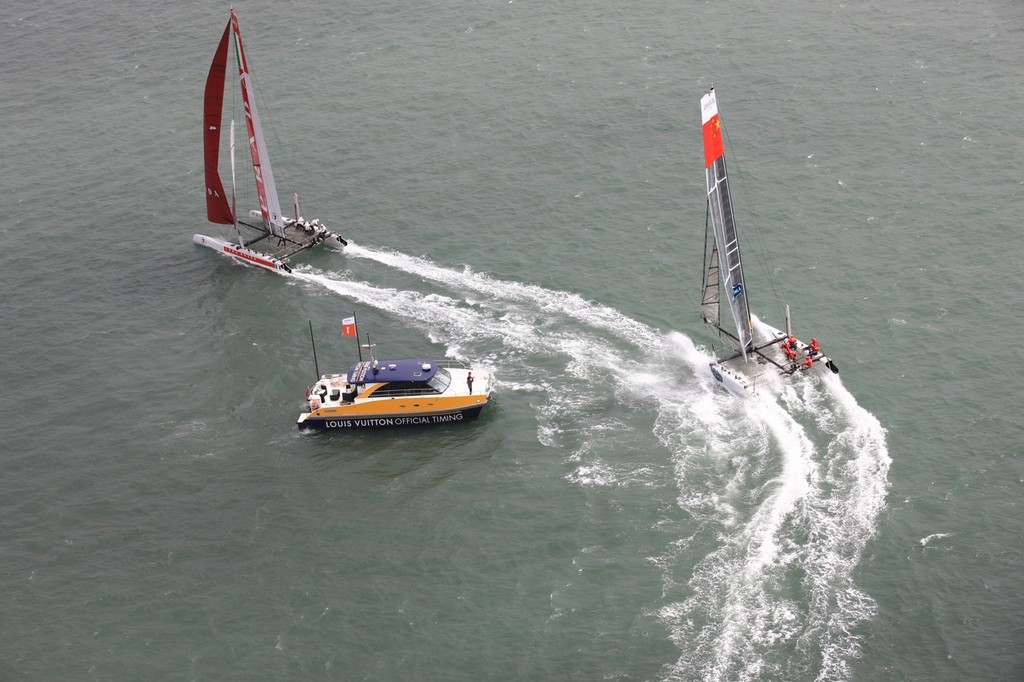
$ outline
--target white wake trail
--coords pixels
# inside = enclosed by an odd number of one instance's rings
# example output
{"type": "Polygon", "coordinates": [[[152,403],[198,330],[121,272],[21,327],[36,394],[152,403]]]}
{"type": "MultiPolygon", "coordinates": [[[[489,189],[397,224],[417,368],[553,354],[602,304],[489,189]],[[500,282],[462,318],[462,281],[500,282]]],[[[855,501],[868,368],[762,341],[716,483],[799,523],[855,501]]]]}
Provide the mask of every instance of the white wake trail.
{"type": "Polygon", "coordinates": [[[546,445],[569,448],[578,467],[567,479],[581,485],[605,484],[636,472],[623,473],[593,450],[598,442],[605,452],[637,426],[608,404],[609,394],[621,405],[653,404],[657,411],[654,433],[673,454],[680,506],[699,522],[696,536],[680,539],[658,563],[665,566],[667,587],[686,583],[685,595],[660,611],[682,655],[665,673],[669,679],[753,679],[761,677],[847,678],[849,659],[857,655],[856,625],[873,614],[874,602],[855,587],[852,576],[885,502],[889,461],[884,431],[876,418],[859,406],[837,377],[798,377],[778,395],[742,402],[716,388],[707,367],[711,358],[680,333],[664,335],[607,307],[572,294],[494,278],[469,269],[444,268],[425,259],[350,244],[349,255],[378,262],[449,288],[452,296],[380,288],[305,269],[296,271],[292,277],[385,311],[418,326],[459,359],[478,359],[481,351],[500,376],[518,373],[521,385],[544,390],[546,403],[539,405],[538,439],[546,445]],[[708,548],[690,569],[694,545],[708,548]],[[684,575],[672,575],[677,562],[684,575]],[[565,363],[559,371],[552,358],[565,363]]]}
{"type": "MultiPolygon", "coordinates": [[[[662,616],[675,633],[682,655],[670,673],[669,678],[722,680],[755,679],[767,672],[770,665],[765,654],[798,634],[802,594],[790,588],[800,548],[792,538],[792,527],[804,525],[807,497],[818,477],[814,446],[799,425],[778,406],[747,401],[742,404],[734,435],[742,434],[742,456],[751,463],[720,479],[720,496],[728,501],[716,500],[717,509],[727,506],[732,509],[718,535],[719,547],[703,557],[694,568],[689,581],[691,597],[662,609],[662,616]]],[[[683,489],[688,486],[686,466],[696,464],[693,452],[683,455],[680,474],[683,489]]],[[[728,450],[738,442],[730,437],[730,443],[715,443],[711,450],[728,450]]],[[[698,516],[710,510],[692,509],[698,516]]]]}
{"type": "Polygon", "coordinates": [[[648,326],[634,320],[609,307],[593,303],[574,293],[550,290],[536,285],[496,279],[485,274],[475,272],[467,266],[460,270],[440,266],[424,258],[411,256],[393,251],[372,249],[351,243],[345,250],[348,255],[369,259],[459,290],[476,292],[486,297],[481,303],[492,305],[496,302],[519,302],[542,314],[581,321],[590,327],[606,331],[631,342],[643,349],[653,349],[661,345],[660,335],[648,326]]]}
{"type": "Polygon", "coordinates": [[[822,429],[831,435],[821,490],[814,500],[813,531],[816,542],[810,545],[805,564],[811,597],[809,621],[825,634],[820,640],[822,658],[818,679],[826,680],[850,677],[849,661],[859,650],[859,638],[852,632],[855,625],[875,615],[875,602],[855,586],[852,575],[861,558],[867,542],[874,536],[889,488],[888,473],[891,464],[884,430],[877,418],[861,407],[836,376],[829,375],[821,382],[808,385],[800,401],[822,429]]]}
{"type": "MultiPolygon", "coordinates": [[[[800,377],[775,400],[737,401],[714,390],[712,381],[698,372],[711,359],[680,334],[672,339],[681,357],[694,367],[708,395],[683,404],[663,404],[658,435],[676,454],[681,506],[697,518],[707,520],[698,534],[682,543],[687,548],[699,543],[717,545],[688,572],[686,598],[663,607],[661,615],[682,651],[679,660],[665,671],[668,679],[848,678],[848,661],[858,653],[857,625],[873,614],[874,602],[855,587],[852,575],[867,542],[874,533],[887,488],[888,457],[883,431],[877,420],[861,408],[836,377],[800,377]],[[697,487],[714,492],[686,493],[697,487]]],[[[672,556],[657,561],[671,569],[672,556]]],[[[666,585],[677,584],[669,573],[666,585]]]]}
{"type": "MultiPolygon", "coordinates": [[[[510,300],[506,295],[512,287],[487,277],[445,269],[424,260],[391,255],[392,262],[457,290],[473,290],[487,295],[471,303],[445,295],[377,287],[332,276],[307,267],[296,268],[290,277],[328,290],[390,314],[422,329],[433,341],[445,344],[448,356],[485,364],[496,373],[499,389],[520,387],[529,391],[543,390],[545,402],[537,407],[540,414],[538,440],[549,446],[561,444],[564,439],[586,438],[589,432],[616,427],[633,428],[628,424],[608,422],[603,416],[580,422],[579,415],[588,411],[601,415],[599,407],[606,399],[608,386],[628,386],[641,367],[631,350],[605,333],[611,316],[605,307],[581,301],[571,307],[574,321],[592,320],[594,325],[567,324],[567,311],[558,301],[569,295],[534,287],[510,300]],[[559,371],[554,361],[564,363],[559,371]]],[[[639,322],[615,327],[632,337],[656,337],[656,333],[639,322]]]]}
{"type": "Polygon", "coordinates": [[[537,407],[540,414],[538,438],[544,445],[586,449],[575,441],[588,439],[593,431],[633,429],[633,425],[614,418],[579,419],[582,414],[598,414],[609,393],[618,394],[617,400],[643,400],[643,371],[649,354],[663,351],[661,333],[608,307],[584,299],[577,294],[498,279],[463,268],[445,268],[425,259],[396,252],[367,248],[350,242],[345,251],[348,256],[368,259],[446,287],[452,295],[430,294],[377,288],[307,268],[297,268],[292,276],[390,313],[424,329],[432,341],[446,344],[450,356],[475,362],[480,349],[488,348],[487,362],[496,372],[499,389],[517,386],[545,392],[544,403],[537,407]],[[562,373],[551,367],[550,359],[566,359],[562,373]],[[548,371],[536,367],[538,356],[547,360],[541,363],[548,371]],[[564,381],[563,374],[578,381],[564,381]]]}
{"type": "Polygon", "coordinates": [[[414,291],[377,287],[363,283],[335,278],[308,268],[294,270],[290,277],[300,281],[319,286],[373,308],[387,312],[406,321],[416,324],[432,338],[449,346],[449,355],[461,359],[468,359],[467,345],[488,346],[490,341],[498,340],[500,349],[535,353],[543,346],[557,344],[559,339],[544,339],[539,337],[531,321],[510,314],[500,319],[450,297],[437,294],[423,294],[414,291]]]}

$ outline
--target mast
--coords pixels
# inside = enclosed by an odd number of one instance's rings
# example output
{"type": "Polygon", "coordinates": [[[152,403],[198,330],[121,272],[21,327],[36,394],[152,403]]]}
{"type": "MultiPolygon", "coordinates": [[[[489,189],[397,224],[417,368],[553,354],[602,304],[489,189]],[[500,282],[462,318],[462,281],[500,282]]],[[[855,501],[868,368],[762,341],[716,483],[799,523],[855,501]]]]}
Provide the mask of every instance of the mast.
{"type": "MultiPolygon", "coordinates": [[[[736,338],[744,358],[752,347],[752,324],[745,286],[738,235],[729,189],[719,115],[715,93],[713,87],[701,100],[703,139],[704,143],[708,208],[714,235],[719,270],[715,275],[715,280],[722,283],[737,330],[736,338]]],[[[706,281],[711,278],[713,263],[709,268],[706,281]]],[[[726,331],[716,324],[721,331],[726,331]]]]}
{"type": "Polygon", "coordinates": [[[252,91],[252,84],[236,13],[232,9],[229,24],[234,35],[239,74],[239,78],[245,110],[251,156],[261,211],[265,227],[275,236],[284,236],[284,226],[278,197],[262,128],[252,91]]]}
{"type": "Polygon", "coordinates": [[[232,213],[235,217],[234,226],[241,246],[245,248],[246,244],[238,225],[237,218],[236,191],[236,177],[235,154],[235,122],[233,119],[230,125],[229,140],[231,163],[231,183],[232,187],[231,200],[232,200],[231,207],[232,213]]]}

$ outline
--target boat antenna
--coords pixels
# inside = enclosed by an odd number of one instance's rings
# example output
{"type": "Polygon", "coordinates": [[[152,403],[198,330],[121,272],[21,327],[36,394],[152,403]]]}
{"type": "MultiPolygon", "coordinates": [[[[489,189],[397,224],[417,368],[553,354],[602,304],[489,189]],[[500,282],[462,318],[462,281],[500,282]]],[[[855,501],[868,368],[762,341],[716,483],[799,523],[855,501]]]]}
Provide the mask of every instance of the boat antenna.
{"type": "Polygon", "coordinates": [[[320,376],[317,359],[315,347],[315,343],[313,334],[313,330],[311,321],[309,321],[309,325],[310,335],[313,353],[313,356],[316,374],[316,380],[319,380],[320,376]]]}
{"type": "Polygon", "coordinates": [[[367,333],[366,339],[367,343],[362,346],[369,350],[370,354],[371,363],[376,367],[376,359],[374,350],[375,344],[370,343],[370,338],[367,333]]]}
{"type": "Polygon", "coordinates": [[[355,336],[357,345],[357,349],[359,356],[359,362],[362,363],[361,347],[359,343],[358,334],[359,334],[357,321],[355,312],[354,310],[352,315],[353,321],[353,325],[356,332],[355,336]]]}

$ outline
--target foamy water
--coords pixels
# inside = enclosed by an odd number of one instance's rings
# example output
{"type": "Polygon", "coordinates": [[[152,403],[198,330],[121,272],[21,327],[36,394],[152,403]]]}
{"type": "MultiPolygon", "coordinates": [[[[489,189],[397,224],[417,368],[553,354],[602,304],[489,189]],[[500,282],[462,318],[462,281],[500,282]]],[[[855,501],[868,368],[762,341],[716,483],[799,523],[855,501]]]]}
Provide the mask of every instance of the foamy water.
{"type": "Polygon", "coordinates": [[[537,439],[548,447],[568,447],[573,468],[565,480],[580,486],[652,485],[657,468],[609,463],[592,445],[636,427],[611,413],[601,420],[578,420],[615,389],[621,409],[643,403],[658,413],[654,433],[672,453],[680,506],[716,529],[713,550],[695,563],[689,576],[680,574],[671,557],[676,545],[692,546],[680,537],[659,560],[669,582],[685,582],[693,594],[684,600],[665,603],[660,612],[681,652],[678,662],[666,670],[668,679],[756,679],[765,675],[815,675],[825,680],[849,675],[848,660],[858,654],[857,625],[873,615],[873,600],[855,585],[852,574],[873,531],[886,494],[889,461],[882,427],[832,375],[797,376],[776,395],[763,390],[755,399],[738,399],[715,387],[705,368],[711,358],[680,332],[666,334],[569,293],[495,279],[471,270],[440,267],[425,258],[355,246],[347,255],[372,260],[443,285],[449,295],[390,290],[299,268],[292,277],[423,325],[457,357],[475,343],[500,342],[500,349],[486,358],[463,358],[497,365],[499,383],[506,358],[529,352],[531,359],[512,373],[536,373],[546,392],[537,439]],[[691,480],[687,470],[698,461],[711,461],[713,476],[691,480]],[[565,372],[537,372],[536,356],[546,356],[565,372]],[[582,324],[566,332],[544,332],[567,320],[582,324]]]}

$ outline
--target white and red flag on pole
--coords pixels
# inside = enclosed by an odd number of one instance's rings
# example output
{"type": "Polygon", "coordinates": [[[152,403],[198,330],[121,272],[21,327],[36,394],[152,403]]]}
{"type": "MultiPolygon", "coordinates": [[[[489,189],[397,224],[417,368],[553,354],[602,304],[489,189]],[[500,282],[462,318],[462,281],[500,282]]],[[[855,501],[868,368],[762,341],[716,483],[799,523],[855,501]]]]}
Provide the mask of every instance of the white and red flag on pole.
{"type": "Polygon", "coordinates": [[[354,316],[345,318],[342,321],[342,329],[344,337],[356,337],[356,321],[354,316]]]}

